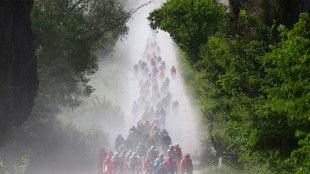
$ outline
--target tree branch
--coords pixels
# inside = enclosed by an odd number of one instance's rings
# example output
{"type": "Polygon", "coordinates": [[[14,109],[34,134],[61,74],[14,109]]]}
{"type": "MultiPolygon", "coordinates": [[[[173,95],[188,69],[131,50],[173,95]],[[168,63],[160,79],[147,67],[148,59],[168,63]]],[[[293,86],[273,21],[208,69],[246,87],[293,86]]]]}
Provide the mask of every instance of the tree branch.
{"type": "Polygon", "coordinates": [[[79,0],[74,6],[69,9],[70,14],[83,0],[79,0]]]}
{"type": "Polygon", "coordinates": [[[104,28],[108,28],[109,29],[104,29],[104,32],[110,31],[111,29],[122,25],[122,23],[129,19],[133,14],[143,7],[151,3],[151,1],[148,2],[140,6],[134,10],[132,8],[129,12],[128,15],[125,19],[118,21],[116,25],[108,26],[110,27],[104,26],[100,26],[93,28],[87,31],[90,32],[100,29],[104,28]]]}
{"type": "Polygon", "coordinates": [[[136,12],[141,8],[151,3],[151,1],[148,2],[142,5],[135,9],[136,10],[131,9],[129,13],[130,16],[134,14],[136,12]]]}

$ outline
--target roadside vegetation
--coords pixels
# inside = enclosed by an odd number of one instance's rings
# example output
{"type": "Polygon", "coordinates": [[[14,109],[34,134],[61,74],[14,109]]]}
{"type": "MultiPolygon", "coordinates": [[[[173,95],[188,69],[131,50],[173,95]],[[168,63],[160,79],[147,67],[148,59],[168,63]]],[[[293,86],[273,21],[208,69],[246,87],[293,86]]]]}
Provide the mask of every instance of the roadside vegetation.
{"type": "Polygon", "coordinates": [[[168,32],[180,48],[193,72],[187,74],[186,80],[192,89],[200,104],[208,138],[205,142],[203,165],[209,165],[208,172],[213,171],[217,164],[219,152],[237,152],[232,158],[225,157],[222,173],[310,173],[310,167],[310,100],[310,18],[309,13],[302,13],[308,10],[301,8],[303,1],[296,1],[294,5],[287,1],[265,1],[238,0],[230,1],[229,7],[219,4],[215,4],[213,0],[201,0],[197,1],[185,0],[171,0],[149,14],[150,26],[155,30],[160,29],[168,32]],[[211,153],[216,151],[216,157],[211,153]],[[212,135],[216,137],[215,141],[212,135]]]}
{"type": "MultiPolygon", "coordinates": [[[[0,173],[6,174],[65,173],[88,173],[96,170],[96,155],[99,148],[109,146],[107,135],[97,126],[89,126],[87,130],[82,131],[70,122],[63,123],[57,116],[65,110],[73,110],[82,104],[86,98],[90,96],[95,89],[89,84],[90,78],[98,69],[98,57],[95,53],[99,50],[105,53],[111,52],[115,42],[126,35],[128,31],[126,24],[132,12],[126,12],[119,1],[111,0],[96,0],[92,1],[86,0],[73,1],[61,0],[34,0],[31,16],[31,20],[37,59],[37,69],[39,81],[39,87],[32,112],[27,121],[20,127],[13,129],[6,143],[3,143],[0,152],[0,173]]],[[[119,121],[122,115],[119,108],[105,99],[100,98],[94,107],[100,107],[104,109],[101,113],[101,117],[108,116],[110,120],[115,119],[119,121]]]]}

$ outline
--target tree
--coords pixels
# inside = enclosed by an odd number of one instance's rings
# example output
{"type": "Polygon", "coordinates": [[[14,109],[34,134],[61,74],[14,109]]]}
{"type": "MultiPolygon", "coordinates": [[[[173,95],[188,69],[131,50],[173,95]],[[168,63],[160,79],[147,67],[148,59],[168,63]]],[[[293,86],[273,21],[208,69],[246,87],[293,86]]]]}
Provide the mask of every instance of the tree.
{"type": "Polygon", "coordinates": [[[260,5],[262,9],[262,13],[260,15],[261,17],[267,25],[273,25],[275,22],[278,27],[281,24],[285,26],[290,29],[294,27],[292,26],[297,22],[299,18],[299,14],[305,12],[310,12],[310,6],[303,0],[297,0],[293,1],[287,0],[260,0],[260,5]]]}
{"type": "MultiPolygon", "coordinates": [[[[35,101],[35,105],[28,120],[20,127],[13,130],[11,140],[1,153],[4,166],[6,166],[11,173],[13,164],[19,161],[20,156],[28,155],[31,161],[31,167],[35,168],[41,166],[42,162],[48,161],[47,156],[54,161],[58,161],[60,153],[58,147],[63,146],[58,143],[66,142],[69,154],[68,161],[72,157],[76,161],[72,161],[72,167],[78,163],[84,165],[86,160],[91,163],[90,156],[96,153],[94,151],[105,143],[105,135],[100,135],[99,129],[90,134],[84,134],[71,125],[66,126],[62,125],[56,117],[63,109],[74,109],[82,103],[84,98],[89,96],[94,89],[88,83],[91,75],[95,73],[97,69],[97,58],[95,51],[102,48],[109,50],[117,39],[127,34],[128,28],[126,24],[132,12],[125,12],[122,5],[114,0],[36,0],[31,14],[32,30],[33,30],[35,39],[34,44],[36,48],[35,52],[38,58],[38,65],[37,70],[40,83],[35,101]],[[5,148],[10,149],[5,152],[5,148]]],[[[47,167],[52,165],[45,162],[47,167]]]]}
{"type": "Polygon", "coordinates": [[[201,44],[205,44],[207,42],[208,36],[210,36],[218,31],[222,25],[225,17],[225,12],[226,8],[223,4],[217,5],[211,0],[172,0],[167,2],[159,9],[157,9],[150,13],[148,20],[150,21],[150,25],[152,29],[160,29],[168,32],[172,38],[178,45],[188,56],[188,57],[192,63],[196,62],[199,58],[199,48],[201,44]]]}
{"type": "Polygon", "coordinates": [[[0,38],[1,42],[0,47],[0,82],[1,80],[0,89],[0,147],[5,143],[11,131],[12,127],[19,126],[28,118],[34,105],[34,100],[38,86],[37,64],[37,60],[34,52],[35,48],[33,42],[33,34],[31,29],[30,16],[30,12],[33,4],[33,0],[26,0],[21,2],[16,0],[3,0],[0,4],[0,9],[1,13],[0,18],[0,38]]]}
{"type": "Polygon", "coordinates": [[[281,157],[289,157],[293,151],[309,146],[303,139],[310,133],[310,123],[309,119],[310,111],[309,99],[310,99],[309,71],[310,63],[309,59],[310,55],[310,36],[309,32],[310,24],[310,18],[308,13],[300,14],[300,19],[298,23],[296,23],[291,31],[287,30],[282,24],[279,28],[283,40],[279,43],[279,47],[271,47],[272,51],[266,54],[263,61],[267,75],[262,81],[262,86],[261,90],[266,94],[267,98],[266,102],[259,106],[257,111],[260,121],[257,125],[257,130],[253,133],[254,135],[250,143],[255,150],[269,150],[274,149],[279,151],[281,157]]]}
{"type": "Polygon", "coordinates": [[[97,71],[97,56],[93,53],[96,49],[113,44],[117,38],[122,36],[127,33],[128,27],[125,25],[131,14],[124,11],[122,5],[113,0],[105,0],[87,1],[83,0],[77,1],[67,1],[59,0],[55,1],[43,0],[41,1],[36,1],[33,11],[32,16],[33,29],[36,37],[35,43],[37,48],[40,86],[37,101],[44,101],[45,104],[38,103],[39,110],[43,110],[42,106],[49,110],[57,110],[59,106],[73,108],[77,106],[81,103],[81,97],[87,97],[94,89],[88,85],[89,76],[97,71]]]}

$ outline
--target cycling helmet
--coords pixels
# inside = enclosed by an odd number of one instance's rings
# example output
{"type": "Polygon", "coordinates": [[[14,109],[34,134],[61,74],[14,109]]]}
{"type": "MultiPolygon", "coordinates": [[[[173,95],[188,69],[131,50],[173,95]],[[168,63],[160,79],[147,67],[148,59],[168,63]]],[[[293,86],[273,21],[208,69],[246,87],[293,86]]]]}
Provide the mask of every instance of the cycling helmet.
{"type": "Polygon", "coordinates": [[[150,146],[151,150],[155,150],[155,146],[151,146],[151,148],[150,146]]]}
{"type": "Polygon", "coordinates": [[[132,156],[137,156],[137,154],[138,153],[134,152],[133,151],[132,156]]]}
{"type": "Polygon", "coordinates": [[[106,153],[109,155],[113,154],[114,153],[110,150],[106,153]]]}
{"type": "Polygon", "coordinates": [[[179,144],[177,142],[175,145],[176,150],[178,147],[179,149],[179,144]]]}
{"type": "Polygon", "coordinates": [[[173,145],[169,145],[169,149],[173,149],[175,147],[173,145]]]}
{"type": "Polygon", "coordinates": [[[115,152],[114,155],[115,156],[119,156],[119,152],[115,152]]]}
{"type": "Polygon", "coordinates": [[[185,155],[185,158],[189,158],[190,156],[187,152],[185,155]]]}
{"type": "Polygon", "coordinates": [[[162,154],[161,152],[158,157],[161,158],[165,157],[164,156],[163,152],[162,154]]]}

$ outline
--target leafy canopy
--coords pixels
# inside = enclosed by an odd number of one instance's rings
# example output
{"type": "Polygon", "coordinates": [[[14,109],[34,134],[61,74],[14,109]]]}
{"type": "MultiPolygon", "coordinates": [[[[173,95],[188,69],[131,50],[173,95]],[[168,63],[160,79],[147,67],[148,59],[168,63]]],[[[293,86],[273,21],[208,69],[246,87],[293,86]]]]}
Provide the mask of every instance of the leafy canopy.
{"type": "Polygon", "coordinates": [[[32,25],[36,39],[35,42],[37,48],[39,80],[40,80],[39,96],[37,100],[41,100],[54,109],[59,106],[73,108],[77,106],[81,103],[83,97],[87,97],[94,89],[88,84],[90,75],[95,73],[97,69],[97,57],[93,52],[100,48],[106,48],[113,44],[117,38],[124,36],[128,30],[126,23],[131,15],[123,10],[123,6],[114,0],[94,0],[90,1],[82,0],[77,1],[51,0],[37,0],[35,2],[32,14],[32,25]]]}
{"type": "Polygon", "coordinates": [[[190,61],[196,62],[199,58],[199,49],[200,45],[206,43],[209,35],[210,36],[219,30],[221,26],[224,21],[226,7],[223,5],[218,5],[213,2],[213,0],[172,0],[165,3],[162,7],[151,12],[148,18],[150,25],[152,29],[160,29],[169,33],[172,38],[179,46],[183,51],[191,57],[190,61]]]}
{"type": "Polygon", "coordinates": [[[257,112],[263,120],[259,127],[255,143],[257,148],[276,148],[283,152],[290,153],[299,147],[308,146],[307,141],[301,141],[302,138],[306,138],[310,131],[310,81],[310,17],[308,13],[300,14],[300,19],[298,23],[295,24],[293,29],[290,31],[281,25],[279,29],[282,38],[283,38],[278,47],[271,46],[272,51],[267,53],[263,60],[265,68],[267,74],[266,78],[262,80],[262,86],[261,91],[266,94],[267,99],[263,106],[258,107],[259,109],[257,112]],[[268,125],[274,125],[272,131],[268,125]],[[267,119],[268,124],[265,123],[267,119]]]}

